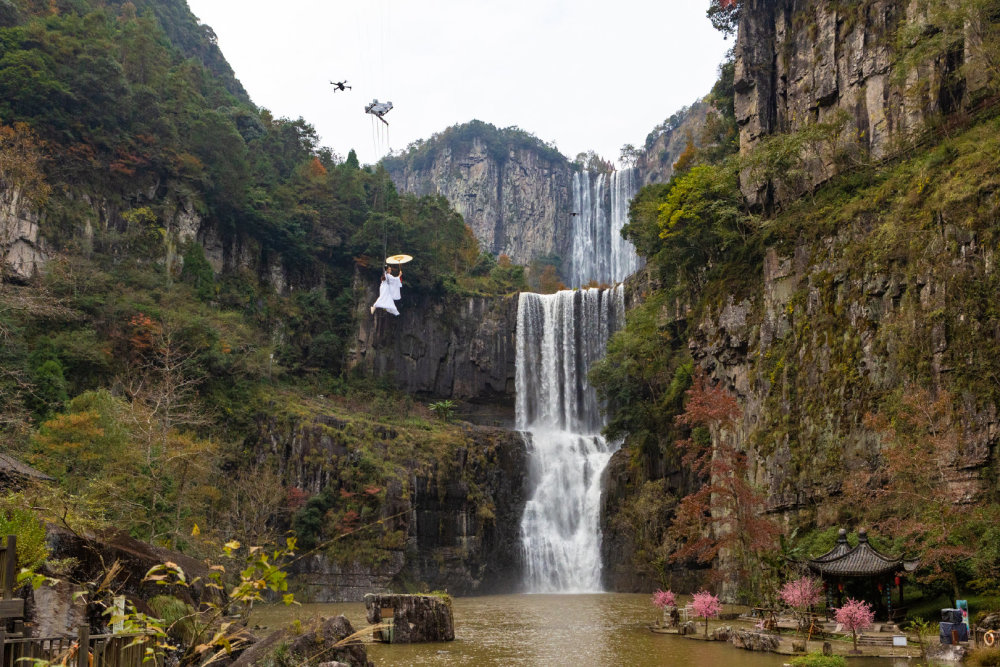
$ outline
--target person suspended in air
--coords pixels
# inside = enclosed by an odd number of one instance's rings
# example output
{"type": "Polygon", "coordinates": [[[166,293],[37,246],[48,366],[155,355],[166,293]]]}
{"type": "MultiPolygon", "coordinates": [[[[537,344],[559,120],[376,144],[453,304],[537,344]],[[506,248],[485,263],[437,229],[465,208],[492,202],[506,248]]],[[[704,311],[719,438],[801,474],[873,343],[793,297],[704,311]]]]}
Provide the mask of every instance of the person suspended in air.
{"type": "Polygon", "coordinates": [[[399,312],[394,303],[392,288],[388,279],[391,275],[387,266],[382,276],[379,292],[379,296],[377,300],[370,310],[373,315],[378,307],[398,317],[399,312]]]}
{"type": "Polygon", "coordinates": [[[388,282],[391,294],[394,301],[397,301],[401,299],[402,276],[401,267],[397,265],[397,275],[393,275],[391,267],[387,266],[385,272],[386,278],[386,282],[388,282]]]}
{"type": "Polygon", "coordinates": [[[330,84],[334,86],[334,92],[341,91],[345,91],[345,89],[352,89],[352,87],[347,85],[347,80],[345,80],[340,82],[336,82],[330,81],[330,84]]]}

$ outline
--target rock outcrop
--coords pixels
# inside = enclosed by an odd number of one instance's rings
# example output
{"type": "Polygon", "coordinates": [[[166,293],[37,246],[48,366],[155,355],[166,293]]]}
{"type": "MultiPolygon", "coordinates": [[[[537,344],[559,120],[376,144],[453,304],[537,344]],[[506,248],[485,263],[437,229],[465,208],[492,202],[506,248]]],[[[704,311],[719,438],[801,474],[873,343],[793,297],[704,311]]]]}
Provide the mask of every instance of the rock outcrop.
{"type": "Polygon", "coordinates": [[[772,652],[778,649],[780,642],[779,638],[775,635],[763,632],[749,630],[737,629],[732,634],[730,638],[731,643],[737,648],[758,652],[772,652]]]}
{"type": "Polygon", "coordinates": [[[236,660],[231,663],[231,667],[249,667],[257,665],[276,664],[273,657],[276,652],[281,651],[285,660],[290,660],[299,665],[313,665],[320,667],[325,664],[347,665],[349,667],[368,667],[374,664],[368,660],[366,646],[359,640],[337,644],[353,634],[355,630],[349,620],[342,615],[331,618],[323,618],[313,623],[302,632],[293,632],[287,629],[277,631],[243,651],[236,660]]]}
{"type": "Polygon", "coordinates": [[[40,215],[23,201],[19,191],[15,189],[0,189],[0,281],[19,282],[28,282],[43,267],[47,257],[44,240],[39,235],[40,215]]]}
{"type": "MultiPolygon", "coordinates": [[[[889,155],[895,143],[922,129],[929,118],[954,111],[966,102],[978,83],[965,81],[961,66],[973,56],[968,39],[964,49],[916,65],[902,77],[894,69],[899,63],[897,32],[903,21],[921,18],[920,3],[915,0],[867,0],[848,4],[824,0],[817,2],[799,2],[795,0],[749,0],[743,5],[736,44],[735,105],[742,152],[751,151],[764,137],[780,132],[794,132],[815,123],[844,123],[838,132],[842,144],[856,144],[875,159],[889,155]]],[[[741,186],[751,204],[766,205],[772,196],[782,200],[783,192],[772,193],[771,185],[744,173],[741,186]]],[[[812,185],[830,178],[838,169],[832,152],[810,159],[809,178],[812,185]]]]}
{"type": "Polygon", "coordinates": [[[421,396],[481,402],[513,406],[516,342],[517,295],[502,297],[428,297],[406,294],[398,318],[380,310],[373,316],[368,309],[378,296],[370,285],[358,307],[357,319],[360,323],[356,344],[350,355],[350,366],[364,370],[369,375],[390,378],[394,385],[405,392],[421,396]]]}
{"type": "Polygon", "coordinates": [[[515,263],[526,264],[541,256],[568,256],[570,248],[571,181],[573,168],[567,159],[538,140],[519,134],[514,138],[508,137],[506,130],[499,130],[483,123],[473,122],[456,130],[475,129],[474,136],[454,141],[448,131],[427,141],[421,149],[420,159],[398,158],[386,160],[385,165],[400,192],[443,195],[464,218],[486,250],[498,255],[505,254],[515,263]]]}
{"type": "Polygon", "coordinates": [[[450,641],[455,640],[454,621],[450,597],[433,595],[369,594],[364,597],[367,621],[371,624],[390,623],[390,627],[380,632],[381,641],[396,644],[450,641]]]}
{"type": "Polygon", "coordinates": [[[668,182],[673,174],[673,167],[687,147],[689,142],[696,146],[700,145],[706,117],[709,113],[713,113],[708,102],[700,100],[675,114],[651,134],[636,164],[639,172],[641,186],[668,182]]]}
{"type": "MultiPolygon", "coordinates": [[[[387,482],[383,497],[371,500],[374,515],[385,519],[385,530],[400,537],[383,541],[366,533],[365,541],[374,547],[363,559],[344,552],[336,558],[322,552],[296,564],[294,580],[302,598],[319,602],[349,600],[360,601],[366,593],[386,593],[403,584],[427,586],[426,590],[447,589],[450,593],[460,595],[513,592],[521,580],[520,519],[526,499],[527,447],[520,433],[494,428],[468,426],[464,431],[464,443],[441,460],[400,462],[387,482]]],[[[321,416],[287,422],[270,417],[262,421],[257,441],[250,446],[251,455],[258,463],[273,465],[285,484],[315,495],[328,488],[338,489],[342,477],[357,474],[353,469],[366,454],[359,449],[358,439],[378,438],[380,448],[410,447],[396,430],[379,427],[370,433],[359,433],[360,426],[332,417],[321,416]]]]}

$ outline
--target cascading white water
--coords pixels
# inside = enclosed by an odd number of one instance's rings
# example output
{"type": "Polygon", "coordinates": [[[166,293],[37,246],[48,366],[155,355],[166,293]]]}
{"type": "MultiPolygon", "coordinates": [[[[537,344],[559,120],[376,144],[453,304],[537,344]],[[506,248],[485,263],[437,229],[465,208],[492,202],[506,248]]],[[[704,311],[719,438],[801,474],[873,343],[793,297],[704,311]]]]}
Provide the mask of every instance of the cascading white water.
{"type": "Polygon", "coordinates": [[[572,184],[573,206],[577,214],[573,219],[570,271],[570,285],[577,287],[595,281],[602,284],[614,284],[622,281],[641,267],[641,262],[631,243],[621,237],[620,231],[627,221],[630,202],[637,192],[637,182],[635,168],[630,168],[608,174],[601,173],[594,175],[587,171],[574,173],[572,184]]]}
{"type": "Polygon", "coordinates": [[[549,295],[521,293],[518,308],[516,375],[516,417],[518,429],[526,432],[529,446],[531,497],[527,502],[521,524],[528,592],[588,592],[601,590],[601,571],[599,515],[601,475],[618,444],[608,442],[599,434],[604,423],[596,394],[586,380],[591,363],[604,356],[609,336],[624,324],[624,299],[622,285],[613,288],[564,291],[549,295]]]}

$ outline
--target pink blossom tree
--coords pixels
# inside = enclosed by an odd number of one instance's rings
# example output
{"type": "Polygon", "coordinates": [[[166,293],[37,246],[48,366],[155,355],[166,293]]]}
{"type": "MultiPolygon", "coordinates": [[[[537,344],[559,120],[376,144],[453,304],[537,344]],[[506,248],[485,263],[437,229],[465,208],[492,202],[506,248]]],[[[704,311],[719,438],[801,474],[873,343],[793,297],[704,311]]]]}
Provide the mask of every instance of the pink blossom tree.
{"type": "Polygon", "coordinates": [[[694,594],[692,601],[692,609],[696,615],[704,618],[705,622],[705,636],[708,637],[708,622],[710,618],[714,618],[718,616],[721,610],[721,604],[717,596],[713,595],[707,591],[703,590],[694,594]]]}
{"type": "Polygon", "coordinates": [[[853,646],[853,652],[858,654],[857,643],[857,631],[866,629],[872,625],[874,621],[874,611],[869,603],[849,598],[842,607],[836,610],[835,615],[835,619],[844,629],[848,629],[852,632],[853,646]]]}
{"type": "Polygon", "coordinates": [[[676,606],[675,594],[671,591],[663,591],[658,589],[654,594],[652,598],[652,604],[662,610],[668,607],[676,606]]]}
{"type": "Polygon", "coordinates": [[[808,576],[804,576],[796,580],[785,583],[779,592],[779,597],[783,602],[796,610],[800,615],[799,622],[800,628],[805,626],[806,613],[808,609],[820,601],[822,594],[822,588],[820,582],[816,579],[808,576]]]}
{"type": "Polygon", "coordinates": [[[678,624],[678,614],[676,608],[676,601],[675,594],[671,591],[658,590],[654,594],[652,598],[652,604],[663,611],[663,623],[665,626],[674,627],[678,624]]]}

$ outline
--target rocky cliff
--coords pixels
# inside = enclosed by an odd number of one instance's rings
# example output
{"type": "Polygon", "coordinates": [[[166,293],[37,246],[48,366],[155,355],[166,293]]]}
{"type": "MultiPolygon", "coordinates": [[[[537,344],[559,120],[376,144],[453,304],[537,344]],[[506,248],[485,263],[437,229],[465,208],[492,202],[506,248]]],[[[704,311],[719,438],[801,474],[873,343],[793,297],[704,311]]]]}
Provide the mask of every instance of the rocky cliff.
{"type": "Polygon", "coordinates": [[[514,592],[521,581],[520,520],[525,501],[526,445],[519,433],[495,428],[465,426],[444,432],[360,421],[353,416],[322,415],[322,408],[307,415],[262,418],[258,437],[248,445],[251,457],[259,463],[274,467],[286,485],[314,497],[325,492],[330,499],[326,515],[344,515],[344,507],[359,508],[363,520],[380,522],[361,531],[357,542],[337,541],[296,566],[295,583],[306,598],[314,601],[361,600],[364,594],[409,588],[444,589],[456,595],[514,592]],[[365,490],[354,491],[356,481],[365,490]]]}
{"type": "MultiPolygon", "coordinates": [[[[841,3],[830,0],[803,2],[799,0],[748,0],[743,6],[735,50],[735,111],[740,130],[740,151],[747,153],[769,134],[795,132],[815,123],[832,123],[838,126],[839,140],[843,146],[857,145],[877,160],[893,152],[893,146],[925,127],[929,119],[953,112],[970,102],[983,83],[974,77],[969,81],[966,66],[976,60],[974,26],[967,27],[968,36],[959,45],[903,67],[908,41],[900,37],[900,28],[904,21],[924,23],[925,37],[942,29],[927,22],[923,3],[915,1],[881,0],[841,3]]],[[[838,168],[833,154],[814,155],[809,168],[812,184],[828,179],[838,168]]],[[[742,188],[751,204],[766,204],[771,195],[769,184],[744,174],[742,188]]]]}
{"type": "MultiPolygon", "coordinates": [[[[993,510],[1000,427],[997,412],[997,315],[988,298],[998,281],[995,265],[999,119],[982,99],[981,81],[970,81],[976,60],[974,25],[966,22],[945,58],[928,45],[912,63],[914,44],[950,28],[930,25],[911,2],[810,3],[744,2],[736,53],[735,104],[744,160],[777,147],[802,151],[808,184],[796,193],[742,174],[742,193],[763,212],[758,251],[725,256],[728,276],[693,289],[666,266],[653,267],[672,289],[652,283],[628,289],[639,310],[632,336],[648,336],[667,353],[640,362],[663,362],[680,379],[682,365],[690,363],[736,397],[741,411],[733,426],[711,433],[712,442],[747,454],[749,480],[763,495],[763,509],[792,543],[804,544],[840,521],[901,526],[913,518],[886,507],[889,490],[868,508],[852,502],[863,488],[873,498],[889,484],[892,452],[904,451],[933,471],[933,491],[914,504],[913,513],[933,507],[969,508],[969,515],[993,510]],[[823,139],[860,150],[856,160],[829,160],[810,143],[810,131],[823,123],[832,132],[823,139]],[[900,433],[907,427],[922,435],[912,441],[900,433]],[[920,29],[910,46],[899,38],[920,29]]],[[[613,457],[605,476],[602,523],[606,584],[614,589],[639,590],[669,584],[681,589],[698,586],[700,563],[673,560],[681,544],[669,530],[677,501],[700,486],[680,459],[676,442],[688,434],[669,416],[650,437],[647,421],[636,427],[646,440],[629,443],[613,457]]],[[[681,403],[669,405],[667,381],[648,403],[668,415],[682,412],[681,403]]],[[[906,549],[918,550],[934,540],[910,528],[906,549]]]]}
{"type": "Polygon", "coordinates": [[[486,250],[497,255],[506,254],[517,264],[528,264],[534,259],[545,256],[567,257],[569,251],[572,204],[570,187],[573,169],[568,160],[553,149],[523,132],[514,130],[498,130],[490,125],[476,121],[450,129],[400,157],[387,159],[384,163],[400,192],[443,195],[464,218],[486,250]]]}
{"type": "Polygon", "coordinates": [[[690,106],[686,107],[669,118],[656,128],[647,138],[646,143],[636,163],[640,176],[641,185],[668,182],[673,174],[673,166],[684,152],[689,143],[696,146],[702,144],[702,134],[707,115],[712,112],[710,104],[704,100],[699,100],[690,106]]]}
{"type": "Polygon", "coordinates": [[[404,284],[404,300],[400,302],[400,315],[396,317],[381,310],[372,315],[368,308],[377,298],[374,286],[368,286],[357,306],[357,319],[360,323],[354,348],[350,353],[350,365],[374,376],[387,378],[399,389],[414,395],[493,404],[513,409],[516,338],[517,294],[502,297],[417,295],[407,292],[404,284]]]}

